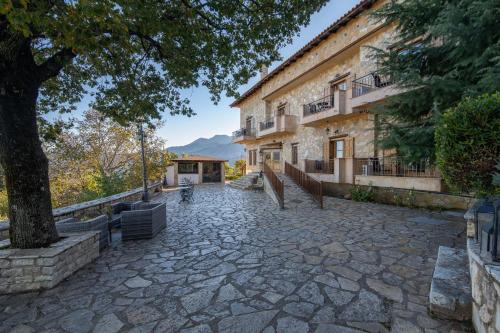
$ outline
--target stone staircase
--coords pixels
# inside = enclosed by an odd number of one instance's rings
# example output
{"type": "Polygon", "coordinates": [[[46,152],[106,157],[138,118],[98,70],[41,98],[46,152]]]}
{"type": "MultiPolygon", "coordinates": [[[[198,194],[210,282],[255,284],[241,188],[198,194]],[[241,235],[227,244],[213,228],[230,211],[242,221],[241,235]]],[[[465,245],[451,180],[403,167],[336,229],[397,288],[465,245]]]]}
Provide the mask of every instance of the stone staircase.
{"type": "Polygon", "coordinates": [[[263,182],[262,178],[259,177],[259,173],[255,172],[246,175],[236,180],[229,183],[228,182],[228,186],[238,189],[246,190],[255,189],[263,189],[263,182]]]}
{"type": "Polygon", "coordinates": [[[471,319],[472,311],[472,300],[467,252],[465,250],[440,246],[431,285],[429,299],[429,308],[431,313],[438,318],[462,321],[471,319]]]}

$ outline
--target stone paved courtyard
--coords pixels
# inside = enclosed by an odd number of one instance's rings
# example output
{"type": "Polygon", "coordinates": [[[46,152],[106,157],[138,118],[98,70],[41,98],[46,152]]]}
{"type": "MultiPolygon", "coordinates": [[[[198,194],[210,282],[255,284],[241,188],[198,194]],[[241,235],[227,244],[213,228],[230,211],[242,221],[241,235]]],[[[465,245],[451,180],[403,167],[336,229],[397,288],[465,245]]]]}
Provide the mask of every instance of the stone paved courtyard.
{"type": "Polygon", "coordinates": [[[263,332],[267,333],[324,332],[342,333],[371,332],[469,332],[468,325],[431,319],[427,313],[427,298],[438,245],[465,247],[465,224],[461,216],[375,204],[327,198],[326,209],[321,210],[297,188],[287,183],[286,210],[279,210],[264,192],[241,191],[224,186],[210,185],[196,187],[193,204],[179,204],[179,194],[175,192],[166,193],[156,200],[167,201],[168,229],[151,241],[115,242],[113,248],[104,251],[96,262],[84,268],[52,290],[36,293],[0,296],[0,332],[190,332],[263,332]]]}

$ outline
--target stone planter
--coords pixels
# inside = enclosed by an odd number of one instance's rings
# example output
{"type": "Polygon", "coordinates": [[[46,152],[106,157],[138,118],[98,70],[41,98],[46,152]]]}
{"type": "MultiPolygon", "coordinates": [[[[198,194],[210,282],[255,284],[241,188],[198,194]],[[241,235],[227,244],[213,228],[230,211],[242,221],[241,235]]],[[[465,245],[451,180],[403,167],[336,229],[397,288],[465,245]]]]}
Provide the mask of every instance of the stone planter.
{"type": "Polygon", "coordinates": [[[99,253],[99,232],[95,231],[75,234],[61,234],[62,239],[46,248],[32,249],[8,249],[0,250],[0,294],[21,292],[52,288],[58,284],[59,282],[98,257],[99,253]]]}
{"type": "Polygon", "coordinates": [[[130,211],[123,211],[121,219],[122,231],[122,240],[148,239],[153,237],[166,227],[166,207],[165,203],[160,204],[156,203],[150,204],[144,203],[134,205],[134,209],[130,211]]]}
{"type": "Polygon", "coordinates": [[[109,238],[108,217],[105,215],[101,215],[97,217],[90,220],[80,221],[74,218],[70,218],[66,219],[56,222],[56,228],[59,233],[74,233],[79,232],[98,231],[100,232],[99,243],[99,249],[101,250],[105,248],[109,245],[109,238]]]}

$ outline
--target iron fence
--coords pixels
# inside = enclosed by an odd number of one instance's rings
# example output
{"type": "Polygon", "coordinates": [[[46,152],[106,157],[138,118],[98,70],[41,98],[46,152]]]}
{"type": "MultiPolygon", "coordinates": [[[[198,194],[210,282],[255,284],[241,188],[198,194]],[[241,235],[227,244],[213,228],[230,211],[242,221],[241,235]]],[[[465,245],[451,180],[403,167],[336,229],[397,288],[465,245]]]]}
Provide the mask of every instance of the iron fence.
{"type": "Polygon", "coordinates": [[[255,136],[255,129],[253,128],[242,128],[238,130],[233,132],[232,134],[233,138],[236,138],[246,136],[255,136]]]}
{"type": "Polygon", "coordinates": [[[306,159],[305,162],[305,173],[309,173],[334,174],[334,160],[312,160],[306,159]]]}
{"type": "Polygon", "coordinates": [[[285,163],[285,174],[289,176],[295,183],[311,194],[314,199],[319,203],[321,209],[323,209],[323,189],[322,182],[318,181],[301,170],[297,168],[286,162],[285,163]]]}
{"type": "Polygon", "coordinates": [[[334,95],[329,95],[322,98],[312,102],[308,104],[303,105],[303,117],[305,117],[321,112],[325,111],[334,107],[334,95]]]}
{"type": "Polygon", "coordinates": [[[284,182],[281,180],[279,178],[267,163],[264,163],[263,167],[264,175],[268,180],[273,188],[277,196],[279,202],[280,208],[284,208],[284,182]]]}
{"type": "Polygon", "coordinates": [[[352,81],[352,91],[353,97],[357,97],[361,96],[370,92],[393,84],[393,80],[389,77],[391,76],[383,75],[377,72],[373,72],[356,79],[352,81]]]}
{"type": "Polygon", "coordinates": [[[373,158],[356,158],[354,162],[354,175],[375,176],[384,176],[407,177],[417,177],[440,178],[440,174],[437,168],[427,160],[421,160],[417,162],[406,162],[402,157],[377,157],[373,158]]]}
{"type": "Polygon", "coordinates": [[[264,120],[266,121],[260,122],[260,129],[261,131],[272,128],[275,126],[275,122],[274,118],[272,118],[268,119],[264,120]]]}

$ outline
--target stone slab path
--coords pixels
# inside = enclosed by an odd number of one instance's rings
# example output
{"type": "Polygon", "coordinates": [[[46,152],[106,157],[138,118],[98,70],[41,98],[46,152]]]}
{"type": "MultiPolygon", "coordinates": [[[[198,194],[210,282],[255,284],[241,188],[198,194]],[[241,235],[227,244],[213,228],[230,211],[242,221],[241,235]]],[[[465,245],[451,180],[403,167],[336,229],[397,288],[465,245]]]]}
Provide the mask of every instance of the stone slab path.
{"type": "Polygon", "coordinates": [[[325,211],[305,201],[280,211],[264,192],[244,191],[218,185],[196,186],[192,204],[179,204],[179,193],[167,192],[158,199],[167,203],[168,228],[152,240],[118,243],[103,252],[96,262],[87,266],[51,290],[35,293],[0,296],[0,332],[100,332],[174,332],[193,333],[216,332],[315,333],[400,332],[469,332],[469,325],[450,321],[435,320],[427,314],[429,288],[439,245],[465,247],[465,222],[450,215],[390,206],[328,198],[325,211]]]}

